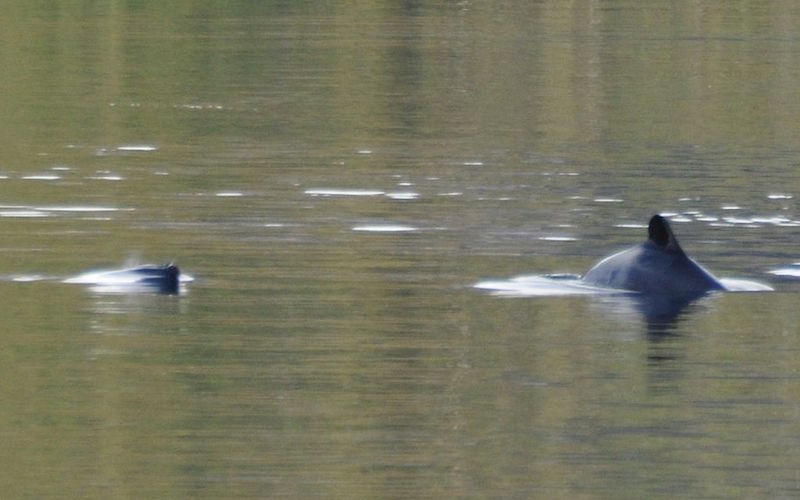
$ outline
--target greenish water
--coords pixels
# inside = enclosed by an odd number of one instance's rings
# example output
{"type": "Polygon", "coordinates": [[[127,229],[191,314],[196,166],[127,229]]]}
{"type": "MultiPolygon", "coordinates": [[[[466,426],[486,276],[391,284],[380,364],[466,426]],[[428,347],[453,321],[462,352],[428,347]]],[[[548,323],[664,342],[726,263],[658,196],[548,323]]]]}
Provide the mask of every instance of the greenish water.
{"type": "Polygon", "coordinates": [[[800,486],[799,282],[778,280],[767,271],[799,261],[798,254],[800,10],[793,2],[521,2],[493,6],[477,2],[101,2],[11,2],[0,20],[0,228],[0,302],[5,313],[0,341],[0,424],[2,497],[291,498],[485,498],[795,497],[800,486]],[[643,225],[654,212],[669,213],[684,248],[717,275],[770,282],[776,293],[715,295],[689,306],[673,321],[656,325],[628,305],[595,297],[501,298],[473,288],[478,280],[555,272],[583,273],[595,260],[644,238],[643,225]],[[196,279],[182,295],[110,294],[58,281],[90,269],[120,266],[129,260],[176,262],[196,279]]]}

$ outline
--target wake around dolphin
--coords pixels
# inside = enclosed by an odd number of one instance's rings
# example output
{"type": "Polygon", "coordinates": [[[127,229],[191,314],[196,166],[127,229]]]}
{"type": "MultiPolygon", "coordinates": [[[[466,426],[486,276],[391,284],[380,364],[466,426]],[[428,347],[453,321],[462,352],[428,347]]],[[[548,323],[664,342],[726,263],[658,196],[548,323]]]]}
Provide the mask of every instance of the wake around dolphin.
{"type": "Polygon", "coordinates": [[[641,244],[612,255],[602,260],[588,271],[582,278],[585,283],[596,286],[653,294],[688,295],[698,295],[717,290],[727,289],[718,279],[687,255],[680,246],[666,218],[655,214],[649,221],[647,241],[641,244]]]}

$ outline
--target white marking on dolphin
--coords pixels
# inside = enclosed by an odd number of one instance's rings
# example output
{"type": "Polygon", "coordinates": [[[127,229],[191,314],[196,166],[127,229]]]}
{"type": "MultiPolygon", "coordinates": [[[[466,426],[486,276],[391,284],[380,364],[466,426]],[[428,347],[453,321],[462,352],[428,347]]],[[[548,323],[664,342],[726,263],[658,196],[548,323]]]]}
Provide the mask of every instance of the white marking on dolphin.
{"type": "Polygon", "coordinates": [[[583,277],[584,282],[591,285],[650,294],[690,295],[699,295],[713,291],[723,291],[728,289],[723,283],[685,253],[680,246],[666,218],[660,215],[654,215],[650,220],[648,227],[648,239],[643,243],[605,258],[589,270],[583,277]]]}

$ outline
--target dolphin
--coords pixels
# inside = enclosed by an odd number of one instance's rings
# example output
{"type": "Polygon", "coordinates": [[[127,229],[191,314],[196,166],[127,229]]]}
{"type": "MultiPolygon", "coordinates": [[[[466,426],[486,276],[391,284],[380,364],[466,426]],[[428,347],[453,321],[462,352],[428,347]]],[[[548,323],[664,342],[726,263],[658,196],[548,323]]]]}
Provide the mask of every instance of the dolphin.
{"type": "Polygon", "coordinates": [[[589,285],[632,291],[647,294],[661,294],[677,296],[699,296],[712,291],[722,291],[727,289],[718,279],[687,255],[680,246],[666,218],[660,215],[653,215],[649,222],[648,229],[648,239],[643,243],[610,256],[602,260],[584,274],[582,280],[589,285]]]}
{"type": "Polygon", "coordinates": [[[161,293],[170,294],[175,294],[178,292],[180,271],[177,265],[172,263],[165,265],[143,265],[127,270],[127,272],[139,275],[141,278],[139,283],[158,289],[161,293]]]}
{"type": "MultiPolygon", "coordinates": [[[[119,287],[120,289],[141,290],[153,291],[164,294],[177,294],[179,290],[179,285],[182,280],[181,272],[176,264],[159,265],[147,264],[124,269],[89,272],[63,281],[67,283],[78,283],[105,286],[119,287]]],[[[192,281],[187,276],[187,281],[192,281]]]]}

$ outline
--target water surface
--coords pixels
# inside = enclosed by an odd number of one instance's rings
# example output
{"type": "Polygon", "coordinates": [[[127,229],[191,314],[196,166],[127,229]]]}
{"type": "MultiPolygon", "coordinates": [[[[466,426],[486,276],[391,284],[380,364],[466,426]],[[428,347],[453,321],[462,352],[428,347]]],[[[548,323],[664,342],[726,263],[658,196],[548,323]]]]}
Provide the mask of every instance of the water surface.
{"type": "Polygon", "coordinates": [[[800,145],[797,129],[800,52],[799,12],[793,1],[702,4],[687,2],[528,2],[498,6],[468,1],[338,4],[204,1],[159,3],[20,3],[6,7],[0,23],[0,90],[0,226],[0,301],[3,305],[0,484],[8,497],[299,498],[795,497],[800,486],[798,332],[800,282],[796,279],[800,145]],[[480,281],[552,273],[581,274],[598,259],[644,239],[643,225],[657,211],[668,216],[685,250],[715,274],[769,283],[776,292],[715,295],[687,305],[669,319],[648,317],[641,305],[609,296],[497,297],[473,288],[480,281]],[[112,293],[58,282],[89,270],[121,267],[127,260],[176,263],[196,279],[181,296],[112,293]]]}

